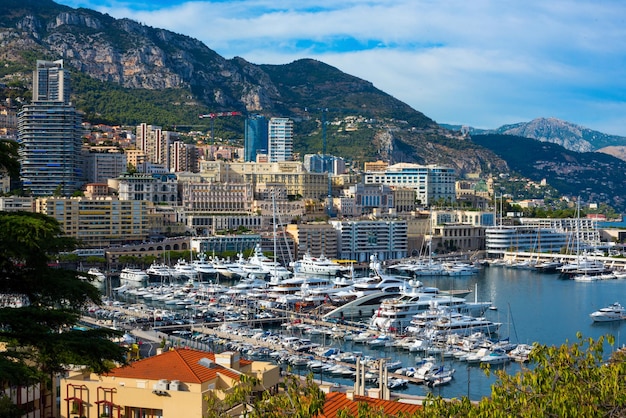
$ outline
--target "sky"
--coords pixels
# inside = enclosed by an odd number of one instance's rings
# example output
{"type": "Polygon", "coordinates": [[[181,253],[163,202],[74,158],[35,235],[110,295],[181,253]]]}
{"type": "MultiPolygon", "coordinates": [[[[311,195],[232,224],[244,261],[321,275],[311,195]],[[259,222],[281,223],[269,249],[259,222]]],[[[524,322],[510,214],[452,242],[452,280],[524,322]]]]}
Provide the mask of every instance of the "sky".
{"type": "Polygon", "coordinates": [[[524,122],[540,117],[554,117],[608,134],[626,136],[626,1],[619,0],[320,0],[313,2],[301,0],[54,0],[72,7],[85,7],[119,18],[129,18],[149,26],[165,29],[197,39],[225,58],[241,57],[254,64],[285,64],[301,58],[317,59],[350,74],[371,82],[377,88],[404,102],[439,123],[467,125],[477,128],[496,128],[505,124],[524,122]]]}

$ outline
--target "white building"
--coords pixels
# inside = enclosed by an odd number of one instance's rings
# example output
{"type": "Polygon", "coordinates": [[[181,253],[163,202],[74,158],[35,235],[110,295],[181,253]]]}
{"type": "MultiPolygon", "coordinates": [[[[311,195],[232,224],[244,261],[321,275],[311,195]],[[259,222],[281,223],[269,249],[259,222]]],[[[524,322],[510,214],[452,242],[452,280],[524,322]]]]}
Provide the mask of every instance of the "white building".
{"type": "Polygon", "coordinates": [[[293,158],[293,121],[288,118],[271,118],[268,125],[268,162],[272,163],[274,162],[291,161],[293,158]]]}
{"type": "Polygon", "coordinates": [[[149,201],[155,203],[163,203],[176,204],[178,201],[178,183],[175,174],[152,174],[136,173],[134,174],[124,174],[117,179],[119,199],[124,200],[149,201]]]}
{"type": "Polygon", "coordinates": [[[367,220],[341,221],[337,220],[328,222],[339,232],[338,253],[338,258],[365,262],[370,260],[370,256],[375,255],[381,260],[407,258],[408,246],[407,225],[406,221],[396,220],[367,220]]]}
{"type": "Polygon", "coordinates": [[[454,202],[456,198],[455,187],[455,169],[433,165],[429,165],[425,166],[416,164],[400,163],[388,167],[385,171],[368,172],[364,173],[363,178],[365,184],[381,184],[405,188],[413,188],[416,192],[416,199],[423,205],[430,205],[437,200],[442,199],[445,201],[454,202]]]}

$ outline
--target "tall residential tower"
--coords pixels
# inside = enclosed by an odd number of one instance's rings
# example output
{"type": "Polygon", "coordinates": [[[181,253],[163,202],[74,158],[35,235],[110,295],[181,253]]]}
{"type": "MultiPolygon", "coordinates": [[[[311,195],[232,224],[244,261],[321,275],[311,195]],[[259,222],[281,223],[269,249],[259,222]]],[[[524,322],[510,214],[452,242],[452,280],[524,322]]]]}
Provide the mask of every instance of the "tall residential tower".
{"type": "Polygon", "coordinates": [[[80,189],[84,180],[81,155],[82,137],[82,119],[69,100],[69,75],[64,68],[62,60],[52,61],[37,60],[33,81],[33,98],[32,103],[23,107],[18,116],[18,141],[21,145],[20,152],[21,171],[20,175],[24,189],[30,191],[33,196],[51,196],[55,194],[68,196],[80,189]]]}

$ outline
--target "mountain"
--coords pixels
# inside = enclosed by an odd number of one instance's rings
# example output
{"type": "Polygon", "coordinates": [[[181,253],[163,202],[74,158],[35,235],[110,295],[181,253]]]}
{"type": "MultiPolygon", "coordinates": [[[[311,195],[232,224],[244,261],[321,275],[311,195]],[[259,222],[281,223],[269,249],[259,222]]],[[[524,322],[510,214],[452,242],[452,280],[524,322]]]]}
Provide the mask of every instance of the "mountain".
{"type": "Polygon", "coordinates": [[[485,134],[489,133],[511,135],[535,139],[544,142],[548,142],[560,145],[569,150],[580,152],[598,151],[605,147],[614,146],[626,146],[626,137],[611,135],[589,129],[569,122],[554,118],[537,118],[528,122],[524,122],[502,126],[496,129],[492,130],[473,131],[474,134],[485,134]]]}
{"type": "Polygon", "coordinates": [[[586,202],[605,202],[617,208],[623,209],[626,205],[626,162],[609,155],[597,152],[587,152],[581,153],[569,150],[557,144],[538,141],[534,139],[509,135],[496,134],[472,135],[472,141],[495,152],[500,157],[507,161],[512,171],[537,182],[545,179],[547,183],[564,194],[572,196],[579,196],[586,202]]]}
{"type": "MultiPolygon", "coordinates": [[[[2,0],[0,6],[0,82],[14,85],[21,82],[25,91],[29,91],[35,59],[63,59],[66,66],[72,70],[73,101],[88,120],[133,125],[144,122],[167,127],[185,125],[210,125],[208,120],[198,121],[198,114],[231,110],[273,116],[287,116],[297,120],[295,150],[301,153],[315,153],[324,150],[320,119],[331,122],[349,115],[362,117],[357,129],[343,129],[329,123],[327,133],[327,151],[350,159],[358,163],[378,158],[407,162],[446,164],[455,168],[460,174],[485,172],[494,168],[506,171],[506,163],[487,150],[477,149],[467,152],[468,144],[460,133],[444,129],[420,112],[376,88],[369,82],[347,74],[319,61],[304,59],[284,65],[255,65],[239,57],[225,59],[198,40],[166,30],[149,27],[128,19],[119,19],[84,8],[75,9],[46,0],[2,0]]],[[[243,132],[243,121],[221,121],[220,129],[243,132]]]]}
{"type": "MultiPolygon", "coordinates": [[[[37,59],[62,59],[71,72],[72,100],[87,121],[134,126],[143,122],[170,128],[209,129],[210,120],[197,118],[199,114],[226,111],[289,117],[295,120],[294,149],[301,154],[321,152],[325,147],[328,153],[343,157],[357,165],[377,159],[425,164],[438,164],[453,167],[461,177],[471,174],[484,175],[510,172],[508,161],[490,148],[492,144],[473,140],[472,135],[443,127],[422,113],[378,89],[370,82],[345,73],[320,61],[303,59],[284,65],[256,65],[240,57],[225,59],[198,40],[166,30],[146,26],[129,19],[119,19],[84,8],[75,9],[46,0],[1,0],[0,5],[0,85],[0,99],[11,98],[18,102],[29,102],[33,71],[37,59]]],[[[220,138],[241,140],[243,131],[243,117],[214,120],[220,138]]],[[[580,188],[594,188],[596,183],[588,183],[583,171],[574,171],[571,176],[581,175],[580,188]]],[[[622,166],[607,167],[607,172],[614,172],[622,166]]],[[[615,194],[625,195],[623,185],[615,194]]]]}

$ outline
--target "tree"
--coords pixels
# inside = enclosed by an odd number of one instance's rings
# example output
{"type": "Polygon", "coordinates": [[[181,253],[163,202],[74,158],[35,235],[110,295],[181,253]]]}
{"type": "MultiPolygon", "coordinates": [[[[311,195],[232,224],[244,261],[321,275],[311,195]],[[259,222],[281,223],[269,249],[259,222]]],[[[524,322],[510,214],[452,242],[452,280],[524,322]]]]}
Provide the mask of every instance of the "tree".
{"type": "Polygon", "coordinates": [[[288,374],[281,383],[279,393],[271,393],[267,390],[263,391],[261,396],[254,397],[254,392],[260,382],[257,378],[242,375],[238,384],[220,399],[214,392],[207,395],[208,409],[208,418],[230,417],[235,409],[240,410],[239,415],[251,418],[282,418],[286,417],[305,418],[311,418],[316,416],[323,410],[325,395],[314,382],[313,375],[309,374],[304,382],[296,375],[288,374]]]}
{"type": "Polygon", "coordinates": [[[0,342],[6,344],[6,350],[0,352],[0,382],[16,385],[25,385],[44,381],[56,373],[64,372],[69,365],[84,365],[96,373],[102,373],[112,369],[114,362],[125,363],[125,349],[110,340],[121,335],[119,331],[104,329],[79,330],[75,327],[84,308],[92,303],[101,304],[101,296],[99,290],[91,284],[88,276],[72,270],[50,267],[49,262],[57,257],[59,252],[73,249],[76,241],[62,235],[61,227],[55,219],[41,214],[22,212],[9,213],[0,211],[0,292],[7,303],[0,305],[0,342]]]}
{"type": "MultiPolygon", "coordinates": [[[[557,347],[535,344],[530,356],[532,367],[526,368],[514,375],[510,375],[504,370],[495,371],[498,379],[492,388],[492,396],[481,400],[478,404],[473,404],[465,397],[460,400],[445,401],[439,397],[429,396],[423,404],[425,408],[417,415],[425,417],[445,416],[450,417],[562,417],[570,416],[599,417],[626,417],[626,354],[623,350],[615,353],[608,362],[603,357],[605,341],[612,347],[615,339],[611,336],[601,337],[597,340],[585,339],[578,333],[578,341],[570,345],[566,344],[557,347]]],[[[486,372],[491,373],[487,367],[486,372]]]]}
{"type": "Polygon", "coordinates": [[[20,166],[18,158],[18,153],[19,145],[16,141],[5,139],[0,139],[0,167],[7,171],[10,176],[15,178],[19,177],[20,166]]]}

